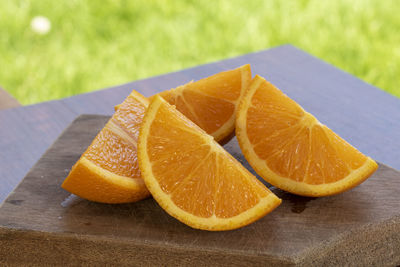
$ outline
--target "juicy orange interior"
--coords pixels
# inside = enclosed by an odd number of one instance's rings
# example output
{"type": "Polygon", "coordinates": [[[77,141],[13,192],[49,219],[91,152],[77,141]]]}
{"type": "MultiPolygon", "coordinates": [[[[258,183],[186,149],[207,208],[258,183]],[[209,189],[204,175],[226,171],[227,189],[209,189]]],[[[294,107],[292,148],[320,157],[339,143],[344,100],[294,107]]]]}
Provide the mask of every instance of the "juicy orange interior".
{"type": "Polygon", "coordinates": [[[207,135],[199,128],[177,112],[172,113],[167,109],[173,107],[160,106],[156,116],[152,122],[147,140],[147,152],[152,166],[153,174],[163,191],[170,196],[172,200],[179,208],[197,216],[207,218],[214,215],[220,218],[228,218],[239,214],[249,209],[259,202],[260,198],[267,196],[270,192],[265,186],[249,173],[226,152],[215,143],[211,137],[207,135]]]}
{"type": "Polygon", "coordinates": [[[242,69],[248,69],[247,72],[250,76],[250,67],[247,65],[240,68],[224,72],[222,72],[195,82],[191,82],[180,87],[159,94],[171,104],[176,106],[179,111],[203,129],[210,134],[214,133],[230,119],[235,112],[236,102],[239,98],[242,90],[242,69]]]}
{"type": "Polygon", "coordinates": [[[358,168],[368,159],[361,153],[325,126],[321,124],[310,114],[306,112],[295,102],[289,98],[267,81],[261,83],[252,97],[250,106],[247,112],[247,134],[255,152],[260,159],[264,160],[269,168],[278,175],[302,182],[313,184],[331,183],[341,179],[348,175],[352,170],[358,168]]]}
{"type": "Polygon", "coordinates": [[[118,135],[106,128],[100,132],[91,145],[83,155],[83,156],[102,168],[118,175],[129,177],[139,177],[140,175],[137,160],[137,154],[136,147],[121,138],[118,135]]]}
{"type": "MultiPolygon", "coordinates": [[[[241,67],[233,70],[222,72],[195,82],[189,83],[186,86],[190,89],[199,91],[207,95],[220,99],[233,102],[237,100],[240,96],[242,84],[242,74],[241,67]]],[[[244,68],[249,68],[249,66],[244,66],[244,68]]]]}
{"type": "Polygon", "coordinates": [[[194,122],[208,133],[212,133],[217,130],[230,119],[235,110],[235,106],[233,103],[217,98],[200,93],[196,91],[186,90],[181,94],[176,96],[176,102],[178,110],[181,108],[185,111],[187,107],[187,109],[193,122],[194,122]]]}
{"type": "Polygon", "coordinates": [[[91,161],[98,166],[111,172],[118,175],[134,178],[140,178],[140,173],[137,160],[137,142],[140,125],[142,121],[146,107],[143,103],[137,100],[134,95],[130,94],[118,107],[111,119],[96,137],[83,155],[83,156],[91,161]]]}
{"type": "Polygon", "coordinates": [[[119,125],[129,133],[133,139],[137,142],[140,127],[146,108],[143,103],[139,102],[133,95],[129,95],[124,101],[123,103],[119,105],[116,111],[113,116],[113,120],[118,121],[119,125]]]}

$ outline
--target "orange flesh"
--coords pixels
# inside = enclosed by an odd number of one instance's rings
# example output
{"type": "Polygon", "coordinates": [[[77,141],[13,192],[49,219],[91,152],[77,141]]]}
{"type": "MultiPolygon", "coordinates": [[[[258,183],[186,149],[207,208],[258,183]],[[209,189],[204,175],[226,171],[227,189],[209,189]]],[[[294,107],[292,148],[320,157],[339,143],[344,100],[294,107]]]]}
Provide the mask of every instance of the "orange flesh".
{"type": "Polygon", "coordinates": [[[122,127],[125,130],[130,134],[133,140],[137,142],[140,126],[146,109],[144,105],[138,101],[131,95],[126,98],[122,104],[118,106],[118,108],[113,116],[113,120],[117,121],[122,127]]]}
{"type": "Polygon", "coordinates": [[[188,89],[197,90],[201,92],[206,95],[232,102],[236,101],[240,96],[242,83],[241,68],[228,71],[219,73],[214,75],[186,85],[188,89]],[[219,90],[214,90],[217,88],[219,90]]]}
{"type": "Polygon", "coordinates": [[[193,113],[193,118],[195,123],[208,133],[212,133],[217,130],[230,119],[235,110],[235,106],[233,103],[217,98],[209,96],[193,91],[188,90],[183,92],[182,96],[177,97],[184,99],[188,105],[192,107],[193,113]]]}
{"type": "MultiPolygon", "coordinates": [[[[246,88],[251,79],[250,65],[246,65],[233,70],[222,72],[195,82],[191,82],[177,88],[160,93],[163,98],[171,104],[176,106],[179,111],[209,134],[213,135],[220,128],[229,123],[229,121],[234,115],[237,103],[242,93],[246,88]]],[[[219,141],[231,133],[227,132],[224,136],[219,137],[219,141]]],[[[226,131],[233,131],[233,126],[226,131]]]]}
{"type": "Polygon", "coordinates": [[[159,184],[163,192],[169,195],[174,203],[181,209],[197,216],[208,218],[214,215],[220,218],[229,218],[239,214],[253,207],[264,197],[271,193],[268,189],[221,148],[217,149],[212,146],[218,145],[210,138],[200,135],[198,131],[204,132],[184,117],[183,121],[180,114],[169,111],[166,106],[160,106],[156,116],[150,127],[150,131],[147,140],[147,153],[152,164],[153,175],[159,184]]]}
{"type": "Polygon", "coordinates": [[[89,146],[72,168],[68,176],[63,182],[62,187],[71,193],[89,200],[104,203],[126,203],[138,201],[149,196],[150,192],[147,189],[141,176],[137,153],[138,131],[144,115],[145,110],[148,104],[148,100],[144,97],[135,91],[132,91],[122,104],[118,105],[114,114],[104,127],[97,135],[89,146]]]}
{"type": "Polygon", "coordinates": [[[145,105],[137,100],[133,95],[129,95],[119,106],[107,125],[102,129],[82,156],[88,159],[98,166],[115,174],[135,179],[141,177],[137,159],[137,141],[139,133],[139,129],[146,109],[145,105]]]}
{"type": "Polygon", "coordinates": [[[136,147],[124,140],[114,133],[106,128],[100,132],[91,145],[83,155],[83,156],[102,168],[118,175],[135,178],[140,177],[139,167],[138,167],[136,147]]]}
{"type": "Polygon", "coordinates": [[[257,156],[266,162],[267,166],[276,174],[297,181],[315,185],[335,182],[345,177],[353,170],[363,165],[368,158],[361,153],[325,126],[321,124],[310,114],[306,112],[295,102],[289,98],[271,84],[264,81],[259,87],[252,97],[250,106],[247,115],[247,134],[257,156]]]}

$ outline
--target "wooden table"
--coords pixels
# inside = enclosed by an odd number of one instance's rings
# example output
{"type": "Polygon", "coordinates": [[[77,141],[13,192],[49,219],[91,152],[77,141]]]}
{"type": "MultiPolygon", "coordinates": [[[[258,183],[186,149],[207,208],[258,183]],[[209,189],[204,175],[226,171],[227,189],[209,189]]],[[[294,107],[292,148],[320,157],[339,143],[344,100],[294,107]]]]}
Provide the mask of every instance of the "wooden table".
{"type": "MultiPolygon", "coordinates": [[[[148,96],[160,91],[228,69],[234,68],[247,63],[251,64],[253,74],[261,74],[297,101],[308,111],[366,154],[387,165],[400,169],[400,100],[291,46],[281,46],[275,48],[181,71],[126,84],[95,92],[29,106],[13,108],[0,111],[0,202],[4,200],[57,137],[78,115],[86,113],[93,114],[112,114],[114,105],[118,104],[134,89],[148,96]]],[[[351,208],[344,210],[340,207],[349,201],[370,201],[372,197],[380,198],[384,192],[379,192],[375,194],[343,194],[334,201],[330,198],[322,199],[317,214],[332,205],[336,206],[329,210],[341,222],[338,233],[350,227],[340,219],[344,213],[353,225],[358,223],[351,208]],[[341,210],[341,216],[336,216],[336,210],[341,210]]],[[[201,233],[188,229],[162,214],[159,209],[149,210],[154,204],[151,199],[136,205],[140,212],[155,212],[164,219],[163,224],[170,223],[172,228],[166,230],[173,237],[185,232],[188,236],[205,237],[204,242],[217,242],[220,238],[214,239],[214,235],[201,233]]],[[[74,222],[79,222],[74,231],[86,231],[80,224],[89,225],[84,215],[88,207],[93,210],[112,211],[114,207],[102,206],[85,202],[82,206],[85,211],[78,210],[81,206],[76,206],[76,211],[84,217],[74,218],[74,222]]],[[[251,227],[226,235],[239,236],[242,243],[248,233],[264,225],[274,221],[273,216],[251,227]]],[[[285,214],[295,230],[298,210],[290,211],[290,205],[282,207],[279,214],[285,214]]],[[[387,214],[398,208],[398,198],[392,194],[391,203],[392,207],[388,209],[385,200],[383,206],[375,205],[376,212],[387,209],[387,214]]],[[[397,172],[381,165],[382,178],[389,177],[398,184],[397,172]]],[[[12,205],[19,206],[22,200],[15,200],[11,198],[3,210],[13,211],[12,205]]],[[[294,196],[287,196],[286,201],[296,205],[305,200],[294,196]]],[[[43,222],[35,217],[38,221],[34,222],[39,228],[47,222],[47,227],[57,227],[49,221],[43,222]]],[[[48,162],[51,154],[61,149],[54,148],[47,152],[43,160],[48,162]]],[[[27,180],[34,184],[25,183],[25,186],[41,189],[34,179],[27,180]]],[[[86,121],[91,121],[91,116],[79,119],[77,125],[86,121]]],[[[61,198],[56,191],[51,191],[51,198],[61,198]]],[[[398,235],[392,235],[392,244],[397,244],[398,235]]],[[[372,206],[363,207],[364,215],[372,214],[367,208],[372,206]]],[[[119,206],[119,210],[126,208],[129,214],[132,206],[119,206]]],[[[373,221],[374,217],[362,216],[364,221],[373,221]]],[[[165,235],[149,230],[148,235],[165,235]]],[[[93,131],[102,126],[96,121],[93,131]]],[[[371,183],[379,184],[379,179],[373,179],[371,183]]],[[[319,227],[325,231],[325,236],[330,228],[319,227]]],[[[60,208],[58,204],[53,207],[53,212],[60,208]]],[[[105,218],[96,217],[96,220],[109,220],[105,218]]],[[[399,223],[390,225],[399,228],[399,223]]],[[[8,234],[7,229],[3,237],[7,238],[8,234]]],[[[301,245],[305,241],[299,241],[296,245],[301,245]]],[[[39,170],[31,172],[32,177],[39,170]]],[[[295,233],[286,232],[289,237],[295,233]]],[[[312,226],[309,231],[317,231],[312,226]]],[[[41,198],[40,194],[36,194],[36,198],[41,198]]],[[[51,213],[49,208],[45,214],[51,213]]],[[[305,240],[312,243],[317,241],[305,240]]],[[[21,250],[16,246],[15,251],[21,250]]],[[[33,222],[26,222],[28,226],[33,222]]],[[[146,221],[147,226],[151,221],[146,221]]]]}

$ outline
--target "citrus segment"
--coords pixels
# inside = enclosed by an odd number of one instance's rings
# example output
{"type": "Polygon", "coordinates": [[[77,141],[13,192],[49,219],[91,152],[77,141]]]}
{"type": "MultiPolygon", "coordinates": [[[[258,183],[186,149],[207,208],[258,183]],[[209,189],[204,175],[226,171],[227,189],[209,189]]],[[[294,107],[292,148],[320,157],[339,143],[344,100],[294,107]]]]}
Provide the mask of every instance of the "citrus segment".
{"type": "Polygon", "coordinates": [[[165,211],[182,222],[192,227],[207,230],[230,230],[246,225],[260,218],[271,211],[279,205],[281,201],[216,142],[213,138],[160,97],[154,96],[146,113],[140,131],[138,149],[139,166],[146,185],[154,198],[165,211]]]}
{"type": "Polygon", "coordinates": [[[118,175],[130,177],[140,177],[139,170],[137,164],[137,152],[135,146],[127,140],[123,139],[111,130],[109,130],[109,123],[96,137],[83,155],[87,159],[98,166],[100,166],[104,169],[118,175]],[[107,143],[107,146],[103,145],[107,143]]]}
{"type": "Polygon", "coordinates": [[[137,157],[137,144],[139,132],[139,128],[143,118],[145,110],[148,104],[148,100],[134,90],[124,101],[124,102],[116,107],[116,111],[112,117],[94,139],[91,144],[72,168],[68,176],[61,186],[68,191],[83,198],[93,201],[107,203],[122,203],[138,201],[149,196],[150,194],[141,178],[137,157]]]}
{"type": "Polygon", "coordinates": [[[347,190],[359,184],[369,177],[377,168],[377,164],[370,158],[364,155],[320,122],[312,115],[305,111],[302,107],[260,76],[256,76],[247,90],[237,111],[236,126],[236,133],[238,141],[244,155],[250,164],[256,171],[261,176],[268,182],[277,187],[295,194],[310,196],[323,196],[336,194],[347,190]]]}
{"type": "Polygon", "coordinates": [[[219,73],[195,82],[191,82],[173,89],[158,94],[171,104],[176,106],[178,110],[197,125],[215,138],[218,142],[223,143],[227,142],[233,136],[235,124],[235,112],[242,95],[250,83],[251,79],[251,72],[250,65],[245,65],[239,68],[219,73]]]}
{"type": "Polygon", "coordinates": [[[140,125],[142,121],[143,115],[144,117],[145,108],[148,104],[148,99],[143,96],[136,91],[132,91],[130,95],[125,99],[123,103],[117,106],[116,107],[115,114],[112,119],[119,123],[118,124],[122,126],[121,128],[128,132],[136,142],[139,134],[140,125]]]}

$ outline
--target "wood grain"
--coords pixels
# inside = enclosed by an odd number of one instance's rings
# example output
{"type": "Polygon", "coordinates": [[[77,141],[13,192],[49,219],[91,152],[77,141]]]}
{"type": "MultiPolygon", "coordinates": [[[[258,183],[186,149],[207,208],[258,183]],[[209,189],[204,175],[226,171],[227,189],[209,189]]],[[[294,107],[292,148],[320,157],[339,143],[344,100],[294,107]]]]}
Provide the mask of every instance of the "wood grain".
{"type": "Polygon", "coordinates": [[[0,86],[0,110],[5,109],[21,106],[19,102],[7,92],[3,89],[0,86]]]}
{"type": "Polygon", "coordinates": [[[174,87],[192,80],[197,80],[221,71],[237,67],[250,62],[253,74],[259,74],[265,77],[302,105],[307,110],[364,153],[379,161],[400,170],[400,100],[314,57],[290,45],[286,45],[267,50],[167,74],[117,86],[107,89],[63,99],[30,106],[0,111],[0,202],[4,200],[61,132],[76,116],[83,113],[112,115],[114,105],[119,104],[134,88],[146,96],[174,87]]]}
{"type": "MultiPolygon", "coordinates": [[[[75,120],[71,125],[47,151],[18,187],[0,207],[0,264],[13,264],[86,265],[140,265],[151,266],[158,265],[169,266],[184,265],[241,266],[245,265],[266,266],[341,266],[346,265],[379,266],[400,264],[400,173],[382,164],[374,175],[355,189],[336,196],[321,198],[303,198],[286,193],[274,188],[270,188],[283,199],[282,205],[269,215],[246,227],[229,232],[210,232],[192,229],[176,220],[163,211],[152,198],[137,203],[118,205],[109,205],[90,202],[71,195],[60,187],[71,167],[90,143],[92,139],[109,118],[104,116],[84,115],[75,120]]],[[[224,147],[249,168],[234,139],[224,147]]]]}

